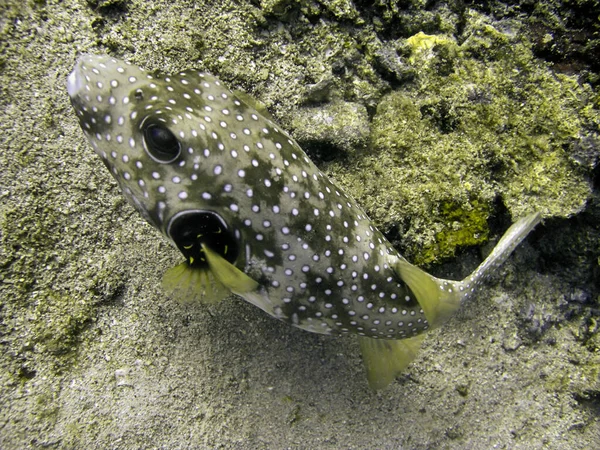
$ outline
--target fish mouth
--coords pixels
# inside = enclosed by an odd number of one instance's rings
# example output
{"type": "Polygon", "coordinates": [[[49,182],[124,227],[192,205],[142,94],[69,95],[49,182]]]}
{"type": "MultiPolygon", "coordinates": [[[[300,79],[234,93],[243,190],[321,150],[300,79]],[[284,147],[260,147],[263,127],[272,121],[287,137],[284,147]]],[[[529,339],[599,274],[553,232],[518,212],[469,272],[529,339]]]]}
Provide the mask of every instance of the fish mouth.
{"type": "Polygon", "coordinates": [[[202,268],[208,267],[208,263],[204,254],[203,246],[208,247],[233,265],[240,253],[240,245],[230,227],[221,216],[213,211],[201,210],[189,210],[177,213],[170,221],[166,229],[167,235],[175,244],[191,266],[202,268]]]}

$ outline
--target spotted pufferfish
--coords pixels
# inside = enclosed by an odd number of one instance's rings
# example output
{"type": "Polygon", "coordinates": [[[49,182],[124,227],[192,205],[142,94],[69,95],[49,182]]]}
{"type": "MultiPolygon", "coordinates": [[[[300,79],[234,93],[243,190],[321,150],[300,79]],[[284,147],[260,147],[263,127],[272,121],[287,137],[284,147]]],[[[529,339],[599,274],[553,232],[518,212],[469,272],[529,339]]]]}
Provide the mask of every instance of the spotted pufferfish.
{"type": "Polygon", "coordinates": [[[213,302],[233,293],[280,320],[307,331],[329,335],[358,334],[371,388],[384,388],[416,357],[424,332],[445,322],[473,292],[487,273],[502,263],[541,219],[536,212],[513,223],[486,260],[463,281],[439,280],[407,262],[379,231],[356,202],[321,171],[287,133],[225,87],[216,77],[192,69],[168,76],[153,73],[109,56],[81,55],[67,81],[67,89],[84,134],[120,186],[123,193],[142,216],[180,250],[186,261],[164,273],[163,288],[174,296],[213,302]]]}

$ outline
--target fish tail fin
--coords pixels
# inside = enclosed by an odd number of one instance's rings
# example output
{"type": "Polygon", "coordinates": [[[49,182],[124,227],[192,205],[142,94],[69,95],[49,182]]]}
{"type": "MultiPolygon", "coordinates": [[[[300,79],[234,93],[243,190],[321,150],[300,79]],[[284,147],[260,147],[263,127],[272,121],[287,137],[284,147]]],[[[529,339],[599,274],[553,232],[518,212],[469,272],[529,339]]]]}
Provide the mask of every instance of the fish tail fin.
{"type": "Polygon", "coordinates": [[[460,282],[456,283],[458,289],[463,293],[461,300],[467,297],[484,280],[488,277],[493,270],[503,264],[516,248],[541,220],[541,214],[536,212],[528,215],[515,222],[505,233],[485,260],[477,267],[473,273],[460,282]]]}
{"type": "Polygon", "coordinates": [[[462,281],[456,281],[440,279],[432,276],[401,258],[395,264],[396,271],[412,291],[423,310],[431,327],[436,327],[445,322],[459,307],[461,303],[468,295],[474,291],[478,284],[488,276],[491,270],[495,269],[507,259],[516,247],[540,221],[541,217],[539,213],[533,213],[515,222],[506,232],[491,253],[475,271],[462,281]]]}
{"type": "MultiPolygon", "coordinates": [[[[400,257],[392,263],[397,273],[410,289],[423,310],[431,328],[439,326],[452,316],[460,306],[462,302],[491,271],[503,263],[510,255],[516,247],[541,220],[540,213],[533,213],[515,222],[505,233],[491,253],[470,276],[461,281],[438,279],[400,257]]],[[[423,333],[412,338],[395,341],[391,340],[382,340],[363,337],[358,338],[366,366],[370,387],[374,389],[383,389],[415,358],[423,339],[423,333]]]]}
{"type": "Polygon", "coordinates": [[[392,340],[376,339],[359,336],[359,342],[362,355],[366,367],[369,386],[372,390],[381,390],[388,386],[415,358],[420,348],[424,335],[422,334],[413,337],[401,340],[392,340]]]}
{"type": "Polygon", "coordinates": [[[185,262],[168,270],[163,277],[162,288],[168,293],[183,300],[199,301],[205,303],[215,303],[221,300],[231,293],[242,295],[246,293],[256,291],[258,287],[258,283],[214,251],[203,244],[203,251],[208,265],[204,267],[194,267],[185,262]]]}

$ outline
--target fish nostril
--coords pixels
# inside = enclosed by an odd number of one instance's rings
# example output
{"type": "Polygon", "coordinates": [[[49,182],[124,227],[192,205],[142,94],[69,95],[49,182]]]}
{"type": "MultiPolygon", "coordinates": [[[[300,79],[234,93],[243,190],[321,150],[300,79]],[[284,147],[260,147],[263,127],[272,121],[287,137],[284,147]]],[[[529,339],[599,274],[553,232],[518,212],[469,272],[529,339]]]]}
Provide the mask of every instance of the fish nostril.
{"type": "Polygon", "coordinates": [[[158,123],[149,123],[143,125],[143,133],[145,148],[149,155],[156,161],[160,163],[167,164],[175,161],[179,156],[181,152],[181,147],[179,141],[176,137],[164,124],[158,123]]]}

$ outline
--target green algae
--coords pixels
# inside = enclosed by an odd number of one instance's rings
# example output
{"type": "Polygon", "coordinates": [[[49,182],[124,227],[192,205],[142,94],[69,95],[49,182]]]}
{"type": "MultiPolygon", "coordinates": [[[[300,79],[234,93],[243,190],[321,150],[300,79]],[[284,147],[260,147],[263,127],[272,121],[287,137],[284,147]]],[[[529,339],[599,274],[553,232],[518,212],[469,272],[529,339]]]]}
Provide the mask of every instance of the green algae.
{"type": "Polygon", "coordinates": [[[79,335],[86,325],[92,319],[95,308],[90,304],[65,294],[51,290],[47,290],[39,295],[32,312],[31,320],[32,332],[35,337],[35,344],[38,352],[48,352],[55,355],[65,355],[75,350],[79,335]]]}
{"type": "Polygon", "coordinates": [[[41,371],[61,372],[74,362],[83,331],[94,321],[98,306],[102,302],[110,302],[119,292],[123,282],[122,273],[112,267],[106,256],[100,261],[80,261],[79,241],[71,233],[80,227],[73,224],[69,214],[65,214],[69,207],[65,204],[48,201],[53,197],[45,193],[42,187],[31,182],[29,196],[21,199],[20,207],[5,205],[0,211],[0,230],[2,249],[2,269],[0,276],[2,283],[2,320],[4,328],[18,331],[20,339],[7,346],[13,364],[10,371],[15,380],[25,382],[41,371]],[[79,286],[70,286],[65,283],[63,271],[79,281],[79,286]],[[34,215],[22,215],[23,211],[37,211],[34,215]],[[65,240],[72,240],[66,245],[65,240]]]}
{"type": "Polygon", "coordinates": [[[294,131],[295,138],[302,143],[304,149],[317,164],[323,161],[328,161],[353,155],[358,151],[364,150],[368,145],[369,128],[367,111],[363,105],[349,102],[334,101],[321,107],[311,108],[307,107],[299,108],[293,119],[291,126],[294,131]]]}
{"type": "Polygon", "coordinates": [[[454,41],[452,38],[442,35],[427,35],[421,31],[405,40],[411,50],[411,54],[408,60],[411,64],[415,64],[418,60],[423,58],[425,53],[431,50],[438,45],[443,46],[447,46],[451,48],[454,41]]]}
{"type": "Polygon", "coordinates": [[[465,30],[466,39],[459,45],[451,37],[419,35],[406,41],[413,50],[410,57],[418,75],[415,82],[384,96],[378,106],[372,125],[372,151],[356,164],[359,174],[344,174],[342,183],[354,192],[378,224],[386,230],[399,221],[407,230],[407,253],[422,262],[431,262],[452,255],[455,247],[482,243],[487,235],[487,227],[482,223],[493,210],[492,203],[500,197],[514,219],[535,209],[547,217],[567,217],[577,213],[584,207],[591,190],[587,172],[571,158],[571,151],[588,132],[597,133],[600,116],[593,103],[593,91],[586,85],[580,85],[575,77],[555,73],[533,55],[528,41],[497,29],[483,16],[471,12],[465,30]],[[454,205],[455,214],[450,218],[446,213],[448,204],[454,205]]]}
{"type": "Polygon", "coordinates": [[[442,258],[453,257],[457,248],[480,245],[484,244],[488,240],[489,234],[489,229],[487,221],[491,211],[490,205],[486,204],[482,204],[476,200],[472,200],[469,204],[470,207],[466,209],[455,203],[451,202],[446,202],[441,205],[440,211],[441,215],[449,225],[437,234],[435,238],[435,242],[430,246],[426,247],[415,257],[415,264],[428,264],[442,258]]]}

